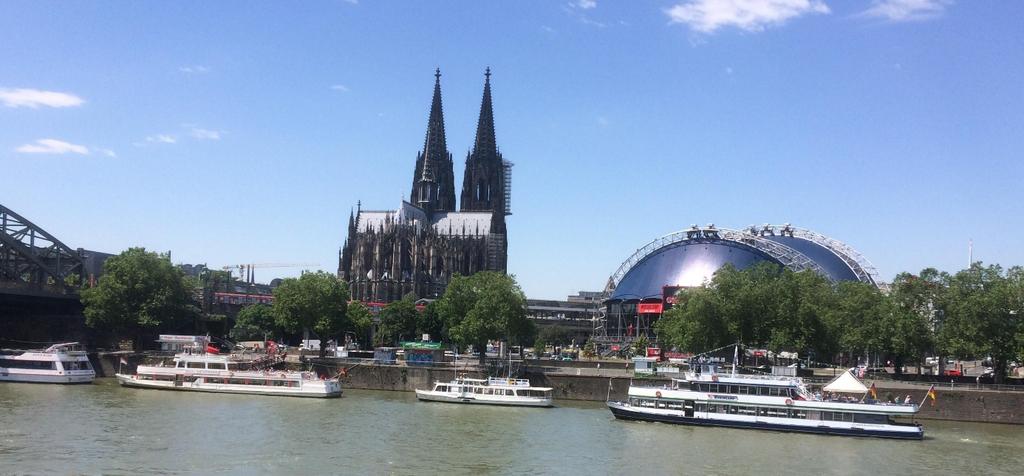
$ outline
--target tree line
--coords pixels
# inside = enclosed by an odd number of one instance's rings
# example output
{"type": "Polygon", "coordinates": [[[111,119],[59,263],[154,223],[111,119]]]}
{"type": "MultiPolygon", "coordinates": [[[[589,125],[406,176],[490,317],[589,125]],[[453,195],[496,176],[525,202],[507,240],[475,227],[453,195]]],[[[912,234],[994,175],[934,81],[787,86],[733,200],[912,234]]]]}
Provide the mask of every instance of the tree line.
{"type": "Polygon", "coordinates": [[[663,344],[689,351],[701,352],[738,342],[775,351],[795,351],[826,362],[837,356],[880,355],[893,362],[897,371],[907,362],[922,362],[926,354],[961,358],[991,358],[996,379],[1003,379],[1010,361],[1024,359],[1024,268],[1016,267],[1005,270],[997,265],[973,264],[970,268],[951,274],[928,268],[917,274],[905,273],[898,274],[885,293],[870,283],[844,282],[834,284],[813,271],[795,272],[767,262],[742,270],[730,266],[722,267],[704,286],[679,291],[675,304],[656,325],[657,336],[663,344]]]}
{"type": "MultiPolygon", "coordinates": [[[[470,276],[454,276],[443,295],[420,310],[411,294],[401,300],[387,304],[376,318],[364,303],[351,302],[348,284],[332,274],[320,271],[285,279],[273,290],[273,305],[250,305],[240,310],[229,336],[236,340],[260,340],[283,334],[299,335],[310,331],[324,343],[332,339],[342,343],[348,333],[363,343],[375,345],[393,345],[399,342],[417,340],[423,334],[429,334],[433,339],[456,345],[463,349],[470,345],[479,350],[483,362],[487,341],[502,339],[514,344],[525,344],[533,341],[536,331],[533,324],[526,317],[526,299],[514,277],[496,272],[480,272],[470,276]],[[376,321],[376,328],[371,342],[369,335],[376,321]]],[[[87,325],[107,331],[115,338],[132,338],[138,347],[145,346],[144,337],[156,330],[170,331],[188,328],[201,314],[194,284],[164,255],[147,251],[143,248],[133,248],[107,260],[97,286],[81,290],[87,325]]],[[[321,357],[325,356],[326,346],[321,345],[321,357]]]]}

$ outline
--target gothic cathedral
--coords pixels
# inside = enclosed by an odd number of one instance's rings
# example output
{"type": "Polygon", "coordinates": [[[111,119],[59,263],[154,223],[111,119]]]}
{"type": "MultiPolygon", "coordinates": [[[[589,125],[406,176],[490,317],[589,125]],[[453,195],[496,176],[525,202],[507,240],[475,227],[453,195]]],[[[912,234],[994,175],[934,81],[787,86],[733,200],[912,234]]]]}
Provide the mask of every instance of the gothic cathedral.
{"type": "Polygon", "coordinates": [[[372,211],[359,208],[349,216],[348,236],[339,256],[338,275],[349,283],[353,300],[385,303],[398,300],[410,292],[421,298],[438,298],[454,274],[468,275],[485,270],[505,272],[507,268],[506,216],[510,215],[510,172],[512,164],[503,159],[496,142],[490,84],[490,71],[488,67],[474,144],[467,156],[459,211],[455,211],[456,204],[452,154],[447,150],[440,86],[440,70],[436,71],[433,96],[423,149],[417,155],[409,200],[403,200],[398,210],[372,211]]]}

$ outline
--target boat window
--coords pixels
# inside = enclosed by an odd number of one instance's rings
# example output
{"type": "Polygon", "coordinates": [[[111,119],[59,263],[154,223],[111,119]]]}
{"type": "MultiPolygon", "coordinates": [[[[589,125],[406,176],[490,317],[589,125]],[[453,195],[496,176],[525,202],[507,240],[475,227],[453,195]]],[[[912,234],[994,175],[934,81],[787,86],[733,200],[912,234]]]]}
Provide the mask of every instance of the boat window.
{"type": "Polygon", "coordinates": [[[204,367],[204,363],[202,362],[187,362],[187,367],[191,369],[203,369],[204,367]]]}
{"type": "Polygon", "coordinates": [[[7,361],[2,366],[7,368],[20,369],[47,370],[56,370],[56,363],[52,361],[21,360],[10,359],[4,359],[7,361]]]}
{"type": "Polygon", "coordinates": [[[870,414],[864,414],[858,413],[853,415],[853,420],[855,423],[878,424],[884,424],[888,423],[888,419],[886,415],[870,414]]]}
{"type": "Polygon", "coordinates": [[[221,362],[209,362],[207,368],[210,369],[215,369],[224,370],[225,368],[225,363],[221,362]]]}
{"type": "Polygon", "coordinates": [[[793,410],[789,413],[791,418],[800,419],[806,419],[807,417],[807,412],[803,410],[793,410]]]}
{"type": "Polygon", "coordinates": [[[769,395],[768,389],[767,387],[759,386],[760,387],[756,387],[756,394],[758,395],[765,396],[769,395]]]}
{"type": "Polygon", "coordinates": [[[176,361],[175,364],[176,364],[175,367],[178,368],[184,368],[184,362],[180,361],[176,361]]]}

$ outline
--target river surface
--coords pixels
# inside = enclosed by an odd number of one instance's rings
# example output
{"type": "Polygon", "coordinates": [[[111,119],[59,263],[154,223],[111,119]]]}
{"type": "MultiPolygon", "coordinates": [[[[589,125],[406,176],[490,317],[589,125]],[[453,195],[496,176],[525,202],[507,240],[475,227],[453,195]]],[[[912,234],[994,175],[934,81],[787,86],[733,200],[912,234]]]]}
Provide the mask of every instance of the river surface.
{"type": "Polygon", "coordinates": [[[616,421],[601,403],[555,402],[560,406],[550,409],[487,407],[418,402],[412,393],[348,390],[343,398],[330,400],[193,393],[120,388],[113,379],[99,379],[92,385],[70,386],[0,383],[0,474],[40,473],[79,474],[419,474],[720,474],[813,475],[1024,474],[1024,426],[925,421],[925,441],[894,441],[616,421]]]}

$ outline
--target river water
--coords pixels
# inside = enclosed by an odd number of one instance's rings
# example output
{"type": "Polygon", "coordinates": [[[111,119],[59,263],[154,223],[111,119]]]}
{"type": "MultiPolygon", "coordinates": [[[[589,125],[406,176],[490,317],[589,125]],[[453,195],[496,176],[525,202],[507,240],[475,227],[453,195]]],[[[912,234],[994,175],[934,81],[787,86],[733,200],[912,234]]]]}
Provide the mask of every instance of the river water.
{"type": "Polygon", "coordinates": [[[925,441],[893,441],[615,421],[601,403],[560,402],[552,409],[484,407],[420,402],[410,393],[349,390],[343,398],[329,400],[193,393],[121,388],[111,379],[98,379],[94,385],[68,386],[0,383],[0,473],[111,474],[459,474],[871,474],[967,474],[1024,474],[1024,427],[1014,426],[925,421],[925,441]]]}

